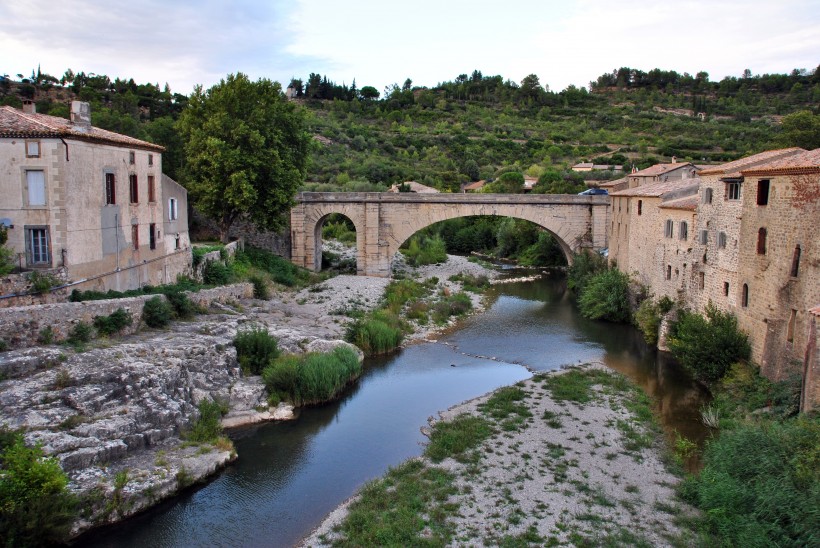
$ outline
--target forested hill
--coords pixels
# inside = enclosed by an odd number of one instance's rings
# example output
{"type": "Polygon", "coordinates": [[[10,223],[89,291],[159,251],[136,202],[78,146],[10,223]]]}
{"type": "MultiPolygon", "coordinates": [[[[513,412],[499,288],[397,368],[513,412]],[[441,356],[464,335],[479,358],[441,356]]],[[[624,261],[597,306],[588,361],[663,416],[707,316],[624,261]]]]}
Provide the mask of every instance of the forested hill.
{"type": "MultiPolygon", "coordinates": [[[[623,67],[593,80],[588,89],[571,86],[559,92],[551,91],[533,74],[516,83],[499,76],[485,76],[477,70],[431,88],[414,87],[411,79],[380,92],[371,86],[339,85],[318,74],[288,83],[294,96],[309,112],[309,130],[317,137],[308,176],[308,189],[377,189],[393,183],[412,180],[455,192],[463,182],[495,178],[505,171],[516,171],[551,182],[574,182],[570,166],[580,161],[643,167],[675,157],[700,163],[722,162],[765,149],[785,145],[817,147],[820,94],[820,71],[795,70],[788,74],[755,76],[748,73],[714,82],[703,72],[692,75],[657,69],[647,72],[623,67]]],[[[29,79],[0,79],[0,104],[20,105],[23,98],[35,99],[38,112],[68,117],[68,103],[75,98],[91,102],[94,125],[165,145],[164,171],[184,182],[184,157],[174,123],[188,98],[156,85],[68,71],[61,79],[36,71],[29,79]]],[[[602,171],[598,178],[619,176],[602,171]]]]}

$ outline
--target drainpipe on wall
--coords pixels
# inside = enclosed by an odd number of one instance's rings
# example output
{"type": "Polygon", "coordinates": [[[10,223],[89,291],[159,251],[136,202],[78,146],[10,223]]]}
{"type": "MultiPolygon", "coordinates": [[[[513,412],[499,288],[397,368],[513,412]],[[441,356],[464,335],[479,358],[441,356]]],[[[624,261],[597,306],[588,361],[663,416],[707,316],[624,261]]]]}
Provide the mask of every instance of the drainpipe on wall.
{"type": "Polygon", "coordinates": [[[115,230],[116,252],[116,271],[120,271],[120,257],[119,242],[118,219],[118,214],[115,214],[115,230]]]}

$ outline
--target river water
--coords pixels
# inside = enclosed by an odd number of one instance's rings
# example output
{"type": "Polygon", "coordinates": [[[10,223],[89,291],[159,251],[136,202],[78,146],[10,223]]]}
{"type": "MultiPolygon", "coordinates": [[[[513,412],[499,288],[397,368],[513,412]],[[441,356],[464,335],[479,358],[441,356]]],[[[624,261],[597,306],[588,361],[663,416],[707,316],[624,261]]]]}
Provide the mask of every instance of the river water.
{"type": "Polygon", "coordinates": [[[434,343],[418,344],[382,358],[367,360],[363,377],[339,402],[303,410],[296,421],[268,424],[232,433],[239,459],[206,486],[188,492],[110,530],[80,539],[77,545],[106,547],[219,546],[292,546],[309,533],[333,509],[350,496],[365,482],[381,475],[390,467],[422,453],[424,438],[420,431],[431,415],[463,401],[529,377],[532,371],[550,371],[568,365],[597,359],[634,380],[656,399],[663,427],[699,441],[706,435],[698,420],[698,410],[707,395],[662,354],[648,348],[635,328],[587,320],[581,317],[564,288],[564,278],[552,277],[533,282],[502,284],[493,288],[494,302],[485,313],[468,318],[459,328],[434,343]]]}

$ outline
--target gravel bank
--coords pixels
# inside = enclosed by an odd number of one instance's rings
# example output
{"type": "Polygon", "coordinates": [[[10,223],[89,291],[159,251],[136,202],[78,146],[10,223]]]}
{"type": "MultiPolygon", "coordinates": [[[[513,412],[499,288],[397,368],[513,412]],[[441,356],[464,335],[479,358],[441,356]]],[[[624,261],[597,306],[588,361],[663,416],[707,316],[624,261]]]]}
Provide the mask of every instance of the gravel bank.
{"type": "MultiPolygon", "coordinates": [[[[679,480],[663,465],[658,437],[637,420],[629,405],[637,396],[634,390],[615,390],[610,386],[593,386],[593,400],[583,403],[564,401],[553,396],[545,381],[546,376],[539,375],[518,385],[527,396],[521,401],[531,413],[521,427],[512,430],[501,428],[478,448],[481,457],[477,464],[461,463],[449,458],[436,465],[423,458],[425,465],[442,467],[454,475],[457,494],[447,499],[458,508],[449,514],[453,530],[452,546],[490,546],[529,539],[540,545],[574,544],[595,545],[641,545],[664,546],[676,544],[683,533],[674,523],[674,516],[690,510],[674,500],[674,487],[679,480]],[[645,441],[636,447],[636,435],[645,441]]],[[[334,537],[333,528],[345,519],[348,506],[356,501],[355,497],[331,513],[314,533],[302,542],[302,546],[326,546],[334,537]]],[[[440,420],[448,421],[464,413],[476,416],[488,416],[480,408],[492,397],[492,393],[441,412],[440,420]]],[[[607,368],[601,364],[589,364],[575,370],[588,371],[607,368]]]]}

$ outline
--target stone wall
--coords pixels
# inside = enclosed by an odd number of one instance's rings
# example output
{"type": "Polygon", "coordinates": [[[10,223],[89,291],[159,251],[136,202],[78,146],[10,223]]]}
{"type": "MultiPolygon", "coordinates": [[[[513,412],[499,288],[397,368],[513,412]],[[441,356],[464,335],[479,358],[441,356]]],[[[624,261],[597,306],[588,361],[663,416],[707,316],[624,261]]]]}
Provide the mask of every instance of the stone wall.
{"type": "MultiPolygon", "coordinates": [[[[263,231],[250,221],[241,218],[233,224],[229,232],[229,238],[238,240],[242,239],[248,245],[269,251],[282,257],[291,258],[291,241],[289,224],[280,231],[263,231]]],[[[214,240],[218,239],[219,231],[215,222],[193,209],[192,215],[193,225],[192,235],[199,241],[214,240]]],[[[287,223],[291,220],[287,215],[287,223]]]]}
{"type": "MultiPolygon", "coordinates": [[[[30,279],[34,271],[6,275],[0,279],[0,308],[5,308],[13,306],[22,306],[62,302],[66,301],[69,289],[59,289],[36,295],[28,294],[33,289],[30,279]]],[[[38,271],[40,274],[52,276],[57,283],[61,285],[69,281],[67,270],[61,266],[61,268],[38,271]]]]}
{"type": "MultiPolygon", "coordinates": [[[[144,295],[135,297],[94,301],[59,303],[17,307],[5,309],[0,316],[0,340],[5,341],[9,348],[24,348],[38,345],[38,339],[42,330],[51,327],[55,342],[65,340],[74,326],[79,322],[92,323],[95,316],[106,316],[121,308],[131,313],[133,321],[131,326],[125,328],[123,334],[135,333],[140,327],[144,303],[156,295],[144,295]]],[[[191,300],[201,306],[207,306],[211,303],[242,299],[253,295],[253,286],[247,282],[233,285],[204,290],[197,292],[186,292],[191,300]]]]}

